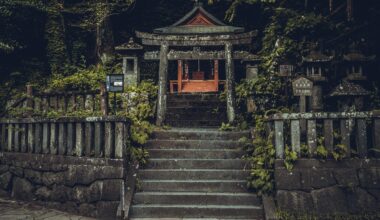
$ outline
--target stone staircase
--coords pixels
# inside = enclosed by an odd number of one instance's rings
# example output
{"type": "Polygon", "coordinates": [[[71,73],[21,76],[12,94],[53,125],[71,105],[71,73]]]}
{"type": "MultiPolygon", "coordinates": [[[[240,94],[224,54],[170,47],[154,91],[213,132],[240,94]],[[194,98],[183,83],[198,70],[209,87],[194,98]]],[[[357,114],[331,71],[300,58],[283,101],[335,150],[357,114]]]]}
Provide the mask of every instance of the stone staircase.
{"type": "Polygon", "coordinates": [[[196,93],[192,94],[190,93],[188,94],[169,94],[167,100],[167,106],[166,119],[165,124],[175,127],[220,127],[221,123],[227,121],[226,110],[226,103],[219,100],[219,94],[215,93],[196,93]]]}
{"type": "Polygon", "coordinates": [[[264,219],[261,201],[257,195],[250,193],[246,190],[246,178],[249,174],[249,170],[244,170],[245,162],[240,159],[243,153],[237,140],[243,136],[249,136],[249,132],[221,132],[215,129],[177,129],[154,132],[152,139],[145,146],[149,150],[151,158],[146,168],[139,171],[141,190],[135,193],[131,210],[131,219],[152,218],[156,219],[165,218],[194,218],[229,219],[264,219]]]}

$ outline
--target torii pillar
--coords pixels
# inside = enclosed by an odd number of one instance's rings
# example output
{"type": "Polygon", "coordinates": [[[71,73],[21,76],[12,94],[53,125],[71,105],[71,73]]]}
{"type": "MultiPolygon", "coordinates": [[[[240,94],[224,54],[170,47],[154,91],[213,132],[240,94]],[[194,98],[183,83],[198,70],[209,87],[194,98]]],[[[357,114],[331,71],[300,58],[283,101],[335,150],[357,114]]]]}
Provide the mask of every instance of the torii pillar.
{"type": "Polygon", "coordinates": [[[235,111],[236,102],[235,95],[235,81],[234,64],[232,56],[233,47],[231,43],[227,42],[225,45],[225,55],[226,63],[225,61],[226,68],[225,66],[226,72],[226,77],[227,101],[227,114],[228,122],[231,123],[235,121],[235,116],[236,112],[235,111]]]}
{"type": "Polygon", "coordinates": [[[167,43],[163,43],[160,48],[160,52],[159,73],[159,85],[158,96],[157,115],[156,124],[157,126],[161,126],[165,120],[167,95],[167,86],[168,66],[168,53],[169,47],[167,43]]]}

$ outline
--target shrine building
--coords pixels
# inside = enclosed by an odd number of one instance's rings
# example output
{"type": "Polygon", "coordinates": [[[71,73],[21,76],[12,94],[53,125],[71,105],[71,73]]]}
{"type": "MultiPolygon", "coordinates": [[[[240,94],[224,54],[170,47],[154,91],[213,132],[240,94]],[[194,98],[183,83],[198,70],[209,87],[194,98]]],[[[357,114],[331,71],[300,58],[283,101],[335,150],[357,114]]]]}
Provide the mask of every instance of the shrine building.
{"type": "Polygon", "coordinates": [[[154,29],[152,33],[148,33],[136,31],[136,35],[140,40],[143,48],[132,40],[123,46],[116,47],[117,51],[124,55],[124,72],[129,80],[131,75],[135,74],[134,79],[139,79],[139,73],[138,68],[139,62],[136,58],[140,50],[145,60],[151,60],[159,62],[158,86],[159,85],[157,112],[157,125],[161,125],[165,122],[165,118],[167,106],[167,96],[173,94],[180,95],[188,93],[217,93],[226,89],[226,111],[228,122],[234,121],[236,112],[234,88],[235,82],[235,64],[243,65],[245,69],[247,77],[253,77],[258,74],[256,65],[259,60],[257,56],[248,52],[246,48],[252,43],[253,38],[257,35],[256,31],[245,32],[245,28],[231,26],[224,23],[209,13],[203,8],[201,3],[196,3],[191,11],[179,20],[170,26],[154,29]],[[169,62],[175,62],[177,67],[176,74],[169,73],[169,62]],[[169,78],[170,75],[176,75],[177,78],[169,78]]]}

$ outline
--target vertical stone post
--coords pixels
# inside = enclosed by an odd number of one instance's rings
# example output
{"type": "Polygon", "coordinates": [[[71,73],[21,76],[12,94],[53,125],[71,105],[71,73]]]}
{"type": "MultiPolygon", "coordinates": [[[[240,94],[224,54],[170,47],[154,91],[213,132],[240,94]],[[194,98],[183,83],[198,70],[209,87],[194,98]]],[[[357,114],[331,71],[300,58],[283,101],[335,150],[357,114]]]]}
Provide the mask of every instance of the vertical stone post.
{"type": "Polygon", "coordinates": [[[20,152],[20,124],[16,123],[14,126],[14,151],[16,152],[20,152]]]}
{"type": "Polygon", "coordinates": [[[49,152],[49,143],[50,131],[49,124],[45,122],[44,124],[43,122],[42,134],[43,132],[42,139],[42,151],[44,154],[48,154],[49,152]]]}
{"type": "Polygon", "coordinates": [[[326,149],[330,152],[332,152],[334,147],[334,135],[333,124],[333,120],[331,119],[325,119],[323,123],[324,123],[323,130],[324,142],[326,149]]]}
{"type": "Polygon", "coordinates": [[[26,134],[27,130],[27,124],[24,124],[24,123],[20,125],[21,129],[21,135],[20,133],[21,138],[20,142],[21,148],[21,152],[23,153],[27,152],[27,132],[26,134]]]}
{"type": "Polygon", "coordinates": [[[307,137],[308,147],[311,154],[311,157],[315,155],[317,147],[317,133],[316,120],[314,119],[309,119],[307,122],[307,137]]]}
{"type": "Polygon", "coordinates": [[[111,157],[113,153],[114,134],[114,130],[111,122],[105,122],[105,132],[104,136],[105,138],[104,149],[104,153],[106,158],[111,158],[111,157]]]}
{"type": "Polygon", "coordinates": [[[356,141],[357,151],[360,157],[362,158],[366,157],[368,152],[367,151],[368,146],[367,139],[367,127],[365,119],[358,119],[357,122],[356,137],[356,141]]]}
{"type": "Polygon", "coordinates": [[[75,127],[76,131],[75,140],[75,155],[77,156],[81,156],[83,155],[84,147],[84,133],[83,124],[81,122],[77,122],[75,127]]]}
{"type": "Polygon", "coordinates": [[[25,116],[30,117],[32,116],[33,108],[33,90],[32,85],[29,84],[27,85],[26,86],[27,99],[26,103],[27,111],[27,115],[25,116]]]}
{"type": "Polygon", "coordinates": [[[284,122],[282,121],[275,121],[275,132],[274,136],[275,138],[275,142],[276,158],[279,159],[283,159],[284,157],[284,134],[283,136],[284,128],[284,122]]]}
{"type": "Polygon", "coordinates": [[[157,116],[156,125],[160,126],[165,120],[166,109],[167,89],[167,85],[168,65],[168,56],[167,58],[169,47],[167,43],[165,43],[161,45],[160,52],[159,74],[159,86],[158,97],[157,116]]]}
{"type": "Polygon", "coordinates": [[[50,154],[56,155],[58,152],[57,141],[58,137],[57,139],[58,132],[57,127],[57,123],[53,122],[51,122],[50,125],[50,138],[49,140],[50,154]]]}
{"type": "Polygon", "coordinates": [[[291,120],[291,138],[292,150],[296,152],[297,152],[298,156],[300,154],[301,138],[300,124],[300,120],[291,120]]]}
{"type": "Polygon", "coordinates": [[[227,96],[227,112],[228,122],[230,123],[234,122],[235,118],[235,113],[236,115],[235,108],[236,103],[235,96],[235,82],[234,69],[234,65],[232,57],[233,46],[229,41],[225,46],[225,55],[226,63],[225,61],[226,68],[225,66],[226,72],[226,76],[227,96]]]}
{"type": "Polygon", "coordinates": [[[14,129],[13,124],[9,123],[8,126],[8,140],[7,138],[8,143],[7,148],[8,148],[7,150],[8,152],[12,152],[13,150],[13,131],[14,129]]]}
{"type": "Polygon", "coordinates": [[[321,85],[315,84],[313,87],[312,91],[311,102],[311,107],[312,111],[317,112],[322,110],[323,108],[323,102],[322,98],[323,94],[322,87],[321,85]]]}
{"type": "Polygon", "coordinates": [[[101,111],[103,116],[107,116],[108,114],[108,94],[106,90],[106,87],[104,83],[102,83],[100,87],[100,95],[101,101],[100,99],[101,111]]]}

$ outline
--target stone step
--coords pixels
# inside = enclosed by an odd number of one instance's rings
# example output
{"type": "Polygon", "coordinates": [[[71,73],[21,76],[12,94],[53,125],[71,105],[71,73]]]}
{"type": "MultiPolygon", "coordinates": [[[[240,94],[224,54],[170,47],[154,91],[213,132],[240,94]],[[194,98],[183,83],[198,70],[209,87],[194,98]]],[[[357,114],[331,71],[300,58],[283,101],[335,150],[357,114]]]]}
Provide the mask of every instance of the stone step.
{"type": "Polygon", "coordinates": [[[212,169],[189,169],[185,170],[181,169],[145,169],[139,171],[139,177],[144,180],[154,179],[159,180],[171,179],[174,180],[202,180],[200,179],[207,180],[214,179],[231,180],[235,179],[236,180],[245,180],[249,176],[250,170],[234,170],[212,169]]]}
{"type": "Polygon", "coordinates": [[[246,180],[141,180],[141,187],[142,191],[147,192],[236,192],[234,193],[241,192],[247,192],[246,185],[246,180]]]}
{"type": "Polygon", "coordinates": [[[161,159],[149,159],[147,166],[146,164],[146,169],[242,169],[246,166],[248,167],[247,163],[241,159],[173,159],[163,158],[161,159]]]}
{"type": "Polygon", "coordinates": [[[216,129],[169,129],[171,130],[154,131],[152,134],[152,139],[169,139],[194,140],[238,140],[242,137],[246,137],[249,138],[250,134],[249,130],[245,131],[220,131],[216,129]]]}
{"type": "Polygon", "coordinates": [[[156,218],[162,217],[171,218],[169,217],[182,218],[211,218],[220,217],[238,219],[242,218],[257,219],[263,219],[263,211],[261,206],[222,206],[214,205],[216,206],[209,205],[203,206],[205,205],[134,205],[131,210],[132,218],[139,217],[152,217],[156,218]]]}
{"type": "Polygon", "coordinates": [[[185,93],[181,94],[176,94],[168,95],[167,98],[168,101],[194,101],[192,100],[200,101],[219,100],[219,94],[215,93],[202,93],[194,94],[188,93],[185,93]]]}
{"type": "Polygon", "coordinates": [[[242,157],[244,153],[240,150],[230,149],[150,149],[149,152],[150,158],[161,158],[184,159],[189,158],[202,159],[238,159],[242,157]]]}
{"type": "Polygon", "coordinates": [[[150,204],[173,205],[195,205],[193,204],[202,205],[250,205],[261,206],[261,200],[257,195],[249,193],[220,193],[198,192],[137,192],[134,196],[133,200],[135,204],[150,204]]]}
{"type": "Polygon", "coordinates": [[[190,128],[188,127],[195,128],[217,128],[221,126],[222,122],[225,122],[226,120],[219,119],[209,120],[195,120],[197,119],[191,120],[172,120],[169,118],[168,117],[165,121],[165,124],[173,127],[186,128],[190,128]]]}
{"type": "Polygon", "coordinates": [[[196,140],[181,140],[179,136],[177,140],[148,140],[146,144],[144,145],[146,149],[241,149],[242,146],[243,148],[243,143],[237,142],[239,141],[217,140],[200,140],[202,139],[196,140]]]}
{"type": "Polygon", "coordinates": [[[225,113],[215,113],[205,112],[203,113],[195,113],[197,114],[190,113],[186,114],[172,113],[167,113],[166,116],[165,116],[167,120],[173,121],[192,120],[196,117],[197,121],[218,121],[218,122],[222,121],[227,121],[227,117],[225,113]]]}

